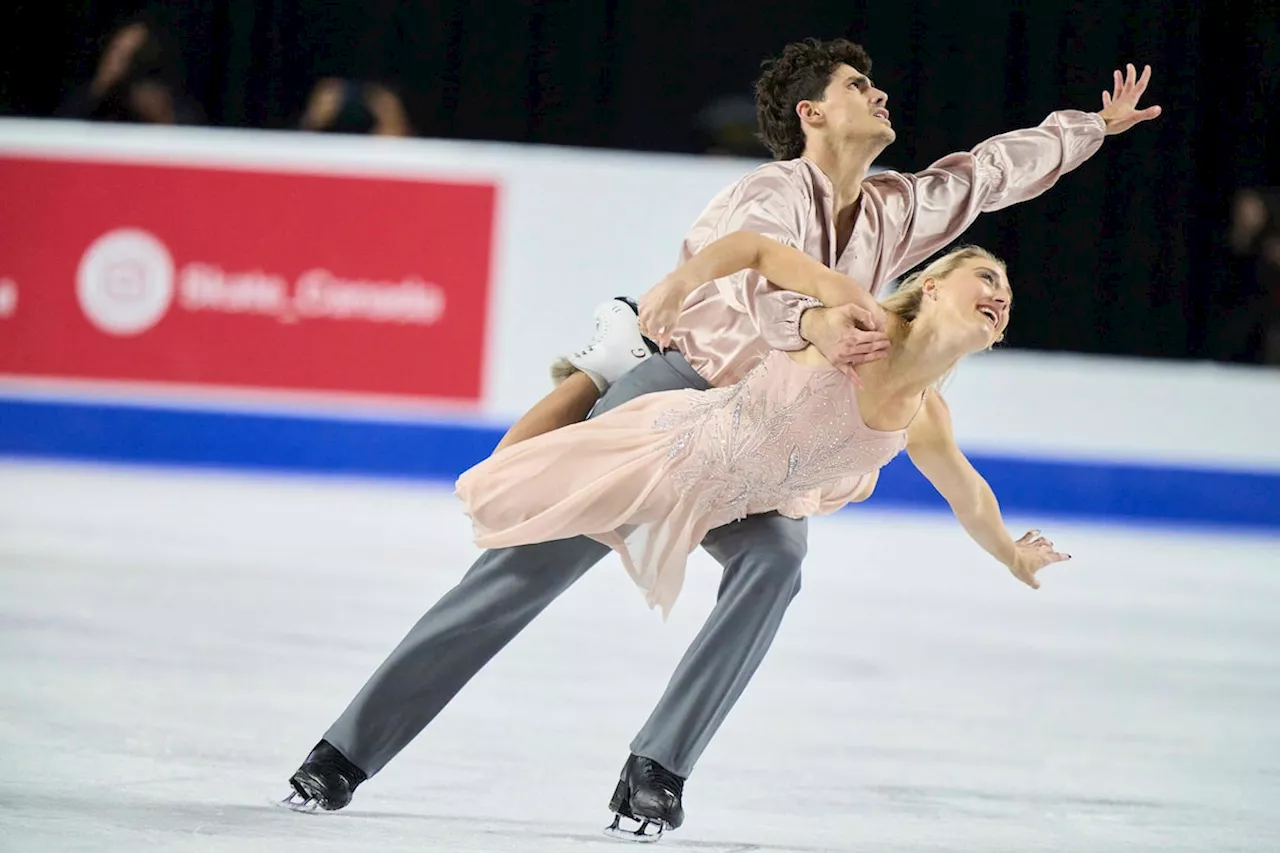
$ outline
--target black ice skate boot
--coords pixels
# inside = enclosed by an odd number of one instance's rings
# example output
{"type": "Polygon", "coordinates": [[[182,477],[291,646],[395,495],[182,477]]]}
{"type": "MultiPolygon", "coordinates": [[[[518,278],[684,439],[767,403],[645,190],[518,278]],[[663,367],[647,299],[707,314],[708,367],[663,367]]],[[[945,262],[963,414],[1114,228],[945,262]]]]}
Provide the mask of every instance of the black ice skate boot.
{"type": "Polygon", "coordinates": [[[325,740],[321,740],[289,780],[294,791],[281,804],[293,810],[311,812],[318,808],[330,811],[341,809],[350,803],[354,791],[368,776],[325,740]]]}
{"type": "Polygon", "coordinates": [[[631,755],[622,770],[609,807],[616,814],[613,823],[605,831],[609,836],[631,841],[657,841],[665,830],[678,828],[683,822],[682,792],[685,780],[650,759],[631,755]],[[639,825],[635,828],[619,825],[624,818],[639,825]]]}

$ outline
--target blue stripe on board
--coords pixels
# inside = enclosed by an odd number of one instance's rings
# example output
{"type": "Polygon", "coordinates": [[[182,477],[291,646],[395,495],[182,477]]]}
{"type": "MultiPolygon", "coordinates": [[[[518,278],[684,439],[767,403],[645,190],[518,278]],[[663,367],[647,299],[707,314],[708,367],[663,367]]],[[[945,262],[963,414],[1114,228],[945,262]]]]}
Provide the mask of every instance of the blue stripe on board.
{"type": "MultiPolygon", "coordinates": [[[[1154,521],[1280,529],[1280,474],[1145,465],[1130,463],[1070,461],[975,455],[970,460],[988,481],[1006,513],[1036,513],[1052,516],[1068,516],[1115,521],[1154,521]]],[[[883,471],[872,501],[910,506],[946,508],[944,502],[904,455],[891,462],[883,471]]]]}
{"type": "MultiPolygon", "coordinates": [[[[503,429],[466,423],[345,420],[319,417],[199,410],[181,410],[99,403],[0,400],[0,454],[15,456],[449,481],[491,452],[503,429]]],[[[1112,520],[1143,520],[1280,529],[1280,474],[975,455],[971,460],[992,485],[1005,511],[1112,520]]],[[[871,504],[931,508],[946,506],[903,455],[884,469],[871,504]]]]}

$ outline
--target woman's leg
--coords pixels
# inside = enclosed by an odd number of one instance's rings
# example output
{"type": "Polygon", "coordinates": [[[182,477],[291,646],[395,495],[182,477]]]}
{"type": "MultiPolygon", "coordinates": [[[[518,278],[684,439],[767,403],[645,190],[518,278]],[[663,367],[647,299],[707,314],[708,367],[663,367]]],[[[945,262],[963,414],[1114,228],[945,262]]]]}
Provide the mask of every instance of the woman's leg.
{"type": "Polygon", "coordinates": [[[599,304],[594,312],[595,336],[585,349],[557,361],[552,370],[556,387],[515,423],[496,447],[495,451],[547,432],[585,420],[603,393],[616,381],[650,356],[652,349],[640,332],[635,304],[618,297],[599,304]]]}
{"type": "Polygon", "coordinates": [[[537,403],[511,427],[496,447],[495,452],[516,443],[559,428],[584,421],[600,397],[600,392],[591,378],[584,373],[578,372],[571,375],[537,403]]]}

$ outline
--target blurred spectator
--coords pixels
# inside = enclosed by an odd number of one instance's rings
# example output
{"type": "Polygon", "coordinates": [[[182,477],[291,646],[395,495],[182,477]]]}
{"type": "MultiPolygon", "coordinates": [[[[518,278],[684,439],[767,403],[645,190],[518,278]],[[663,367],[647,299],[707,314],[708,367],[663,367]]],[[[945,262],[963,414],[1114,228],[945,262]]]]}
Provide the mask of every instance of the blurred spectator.
{"type": "Polygon", "coordinates": [[[715,99],[702,108],[695,120],[695,128],[700,138],[700,148],[704,154],[746,157],[770,161],[772,155],[757,137],[757,118],[754,100],[748,96],[726,95],[715,99]]]}
{"type": "Polygon", "coordinates": [[[1233,321],[1229,321],[1229,337],[1234,344],[1231,356],[1236,359],[1280,365],[1280,194],[1275,190],[1249,188],[1238,191],[1233,203],[1228,242],[1233,259],[1235,285],[1240,289],[1233,321]]]}
{"type": "Polygon", "coordinates": [[[154,21],[144,16],[138,16],[111,34],[92,80],[72,91],[54,115],[62,118],[162,124],[202,124],[205,119],[203,108],[185,93],[176,53],[167,43],[164,34],[154,21]]]}
{"type": "Polygon", "coordinates": [[[308,131],[388,136],[410,136],[413,132],[404,106],[398,95],[385,85],[331,77],[320,80],[313,89],[299,124],[300,128],[308,131]]]}

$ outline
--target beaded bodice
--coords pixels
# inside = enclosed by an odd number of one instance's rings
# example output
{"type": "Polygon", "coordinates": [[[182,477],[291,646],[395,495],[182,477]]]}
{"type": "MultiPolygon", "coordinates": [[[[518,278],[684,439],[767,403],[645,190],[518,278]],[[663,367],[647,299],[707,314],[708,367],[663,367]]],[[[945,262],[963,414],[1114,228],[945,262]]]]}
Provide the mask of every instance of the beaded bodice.
{"type": "Polygon", "coordinates": [[[844,478],[878,470],[906,446],[906,430],[887,432],[867,428],[859,412],[854,384],[838,370],[800,365],[781,352],[773,351],[738,384],[699,393],[692,401],[660,416],[653,427],[674,432],[669,457],[677,464],[673,475],[681,495],[695,499],[699,511],[711,513],[723,523],[757,513],[779,509],[809,492],[844,478]]]}

